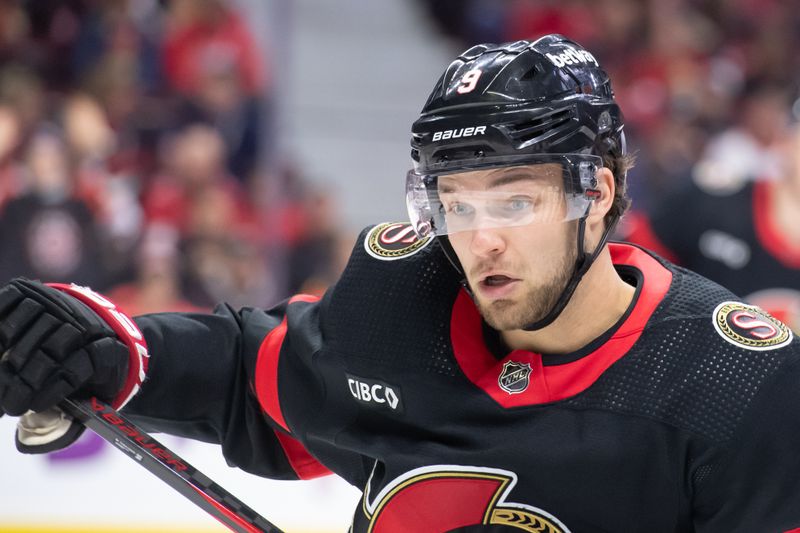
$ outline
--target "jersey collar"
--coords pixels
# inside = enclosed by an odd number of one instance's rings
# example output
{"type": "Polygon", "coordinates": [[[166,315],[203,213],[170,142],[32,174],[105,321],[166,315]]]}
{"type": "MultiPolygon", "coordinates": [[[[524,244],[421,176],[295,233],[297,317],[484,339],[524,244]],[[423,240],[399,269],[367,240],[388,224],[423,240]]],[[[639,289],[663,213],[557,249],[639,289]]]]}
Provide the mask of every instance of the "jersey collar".
{"type": "Polygon", "coordinates": [[[666,294],[672,281],[672,273],[654,258],[639,248],[628,244],[608,243],[613,265],[638,270],[640,285],[629,312],[611,331],[578,352],[554,357],[523,350],[515,350],[499,360],[491,353],[483,338],[481,317],[471,297],[464,289],[457,296],[451,317],[451,340],[457,363],[468,379],[505,408],[539,404],[561,400],[580,393],[596,381],[602,373],[627,352],[639,338],[647,322],[666,294]],[[509,376],[514,383],[509,387],[509,376]],[[501,378],[506,386],[501,388],[501,378]]]}

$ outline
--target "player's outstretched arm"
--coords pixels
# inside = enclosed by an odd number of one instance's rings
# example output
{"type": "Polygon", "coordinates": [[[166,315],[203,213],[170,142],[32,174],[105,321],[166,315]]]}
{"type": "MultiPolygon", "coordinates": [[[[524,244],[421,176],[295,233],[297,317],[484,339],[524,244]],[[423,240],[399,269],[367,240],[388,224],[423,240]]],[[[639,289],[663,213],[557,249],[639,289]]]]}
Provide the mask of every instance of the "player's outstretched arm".
{"type": "Polygon", "coordinates": [[[135,393],[144,377],[147,355],[143,340],[134,323],[104,298],[82,287],[61,285],[50,286],[34,281],[18,278],[0,289],[0,409],[9,415],[20,416],[16,437],[17,448],[24,453],[42,453],[60,449],[74,442],[83,431],[83,427],[54,407],[66,397],[85,398],[96,396],[119,408],[135,393]]]}
{"type": "MultiPolygon", "coordinates": [[[[101,295],[83,287],[41,283],[19,279],[0,289],[0,409],[20,418],[16,435],[18,448],[25,453],[45,453],[66,447],[77,439],[84,428],[55,407],[65,398],[79,399],[94,396],[120,409],[125,405],[125,415],[145,429],[220,444],[228,463],[258,475],[281,479],[309,478],[329,473],[296,442],[286,443],[292,436],[281,417],[276,423],[255,392],[260,388],[262,395],[274,393],[278,384],[267,376],[256,377],[258,367],[269,367],[258,360],[266,340],[281,337],[270,333],[285,321],[291,300],[269,310],[245,309],[237,311],[222,303],[213,313],[160,313],[129,318],[101,295]]],[[[302,312],[312,305],[299,300],[288,328],[302,349],[297,353],[290,347],[280,348],[298,362],[317,349],[308,339],[319,339],[316,313],[302,312]]],[[[315,382],[303,372],[299,385],[315,382]]]]}
{"type": "Polygon", "coordinates": [[[218,305],[212,313],[163,313],[138,316],[134,319],[145,336],[151,355],[147,379],[141,390],[125,409],[124,414],[147,431],[162,432],[220,445],[228,463],[254,474],[279,479],[295,479],[324,474],[322,468],[311,473],[304,466],[313,463],[312,458],[295,456],[294,452],[304,447],[297,443],[286,445],[287,438],[297,439],[301,436],[291,433],[280,413],[267,409],[269,402],[263,395],[278,397],[277,375],[271,375],[271,357],[281,352],[283,357],[298,367],[297,374],[283,383],[282,390],[299,392],[304,398],[315,395],[307,389],[316,386],[313,364],[305,364],[317,349],[320,339],[318,318],[315,304],[302,301],[287,300],[268,310],[252,308],[235,309],[225,304],[218,305]]]}

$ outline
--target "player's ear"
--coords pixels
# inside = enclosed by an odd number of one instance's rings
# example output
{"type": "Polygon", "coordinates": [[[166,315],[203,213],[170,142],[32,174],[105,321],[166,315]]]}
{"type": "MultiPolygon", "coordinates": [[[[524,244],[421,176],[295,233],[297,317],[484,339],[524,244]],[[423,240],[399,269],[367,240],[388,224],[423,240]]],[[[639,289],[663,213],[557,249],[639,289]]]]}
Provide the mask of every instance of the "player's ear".
{"type": "Polygon", "coordinates": [[[602,167],[596,172],[597,184],[596,188],[601,192],[600,197],[595,199],[592,204],[587,220],[587,225],[591,227],[604,224],[604,218],[612,207],[615,195],[615,182],[613,174],[609,168],[602,167]]]}

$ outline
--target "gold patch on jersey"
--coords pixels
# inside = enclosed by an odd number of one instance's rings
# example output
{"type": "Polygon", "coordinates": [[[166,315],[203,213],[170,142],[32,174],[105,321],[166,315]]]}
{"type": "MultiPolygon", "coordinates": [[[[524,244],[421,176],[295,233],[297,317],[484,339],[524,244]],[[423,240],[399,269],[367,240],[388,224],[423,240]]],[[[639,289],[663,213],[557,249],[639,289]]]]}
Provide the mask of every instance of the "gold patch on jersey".
{"type": "Polygon", "coordinates": [[[733,344],[747,349],[760,351],[776,349],[789,344],[793,337],[792,331],[784,324],[759,307],[738,302],[727,301],[718,305],[713,314],[713,323],[716,330],[725,340],[733,344]]]}
{"type": "Polygon", "coordinates": [[[420,239],[416,234],[413,227],[410,223],[383,223],[376,226],[368,232],[364,242],[365,249],[369,255],[377,259],[389,261],[405,258],[415,254],[427,246],[433,239],[433,234],[420,239]]]}

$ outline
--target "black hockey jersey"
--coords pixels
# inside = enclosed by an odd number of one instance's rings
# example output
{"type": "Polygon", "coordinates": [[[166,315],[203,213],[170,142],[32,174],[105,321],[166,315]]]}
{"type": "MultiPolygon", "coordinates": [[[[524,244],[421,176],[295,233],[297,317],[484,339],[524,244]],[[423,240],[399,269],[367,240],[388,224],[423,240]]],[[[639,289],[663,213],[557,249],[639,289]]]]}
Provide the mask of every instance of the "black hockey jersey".
{"type": "Polygon", "coordinates": [[[623,227],[631,233],[620,235],[625,239],[634,241],[728,288],[749,302],[759,306],[794,329],[800,332],[800,247],[789,242],[777,227],[770,213],[772,188],[768,182],[750,182],[737,191],[730,193],[711,194],[692,184],[667,199],[648,216],[638,213],[627,217],[623,227]]]}
{"type": "Polygon", "coordinates": [[[435,239],[416,240],[408,224],[381,224],[362,234],[340,280],[319,300],[301,295],[270,310],[218,308],[213,315],[162,314],[137,317],[152,354],[148,380],[125,412],[148,428],[218,443],[230,464],[260,475],[291,480],[334,472],[364,491],[351,531],[380,533],[457,531],[779,533],[800,528],[800,348],[790,329],[757,308],[743,304],[723,288],[629,244],[609,244],[619,274],[637,288],[631,307],[613,328],[578,352],[568,354],[498,353],[472,301],[435,239]]]}

